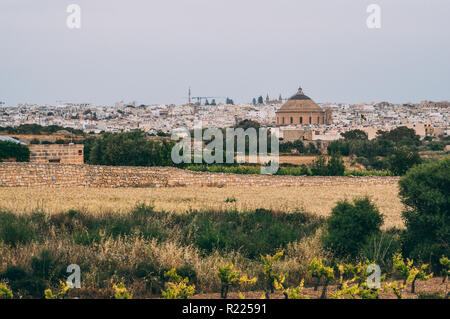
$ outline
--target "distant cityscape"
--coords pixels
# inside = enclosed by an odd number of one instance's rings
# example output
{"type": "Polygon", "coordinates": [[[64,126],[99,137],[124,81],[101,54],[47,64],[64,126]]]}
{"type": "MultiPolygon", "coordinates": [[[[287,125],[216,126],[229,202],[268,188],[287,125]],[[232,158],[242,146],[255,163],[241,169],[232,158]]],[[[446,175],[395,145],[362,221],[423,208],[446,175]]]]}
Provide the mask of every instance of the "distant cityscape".
{"type": "MultiPolygon", "coordinates": [[[[232,104],[218,103],[214,105],[197,102],[177,105],[171,104],[146,105],[135,102],[119,102],[112,106],[100,105],[92,105],[88,103],[60,103],[56,105],[21,104],[14,106],[0,105],[0,127],[19,126],[25,124],[38,124],[44,126],[56,125],[82,130],[87,133],[113,132],[128,131],[139,129],[149,134],[169,133],[174,129],[182,127],[193,128],[196,121],[202,121],[203,127],[231,127],[245,119],[255,121],[266,127],[277,127],[276,112],[282,107],[284,100],[280,97],[272,100],[268,95],[265,99],[259,99],[247,104],[232,104]]],[[[424,101],[417,104],[394,104],[387,102],[379,102],[352,104],[338,103],[317,103],[321,108],[332,110],[332,122],[322,124],[282,125],[282,131],[292,130],[313,131],[312,139],[333,140],[340,138],[340,133],[355,129],[361,129],[367,132],[370,138],[374,137],[379,129],[386,130],[400,126],[406,126],[416,129],[417,133],[423,137],[427,135],[441,136],[450,134],[450,102],[446,101],[438,102],[424,101]]],[[[232,103],[232,99],[227,99],[228,103],[232,103]]]]}

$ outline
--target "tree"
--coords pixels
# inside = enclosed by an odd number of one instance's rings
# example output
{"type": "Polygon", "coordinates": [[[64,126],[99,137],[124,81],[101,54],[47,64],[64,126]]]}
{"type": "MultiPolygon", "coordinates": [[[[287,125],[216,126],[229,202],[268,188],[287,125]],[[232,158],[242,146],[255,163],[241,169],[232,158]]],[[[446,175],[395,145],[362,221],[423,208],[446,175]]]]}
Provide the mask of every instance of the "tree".
{"type": "Polygon", "coordinates": [[[256,98],[253,98],[252,103],[254,105],[258,104],[257,103],[256,98]]]}
{"type": "Polygon", "coordinates": [[[377,138],[391,141],[397,144],[402,145],[417,146],[421,144],[420,140],[420,136],[416,134],[414,129],[407,128],[406,126],[401,126],[387,132],[380,130],[377,133],[377,138]]]}
{"type": "Polygon", "coordinates": [[[439,269],[439,259],[442,255],[449,256],[450,252],[448,241],[450,237],[450,157],[446,157],[445,159],[417,166],[409,170],[406,174],[399,182],[400,190],[399,194],[403,203],[407,208],[403,213],[403,218],[405,221],[406,230],[403,235],[403,250],[406,256],[425,262],[430,262],[435,269],[439,269]]]}
{"type": "Polygon", "coordinates": [[[246,119],[238,123],[235,127],[236,128],[242,128],[245,130],[249,128],[254,128],[257,130],[261,127],[260,123],[257,122],[252,120],[246,119]]]}
{"type": "Polygon", "coordinates": [[[328,174],[328,170],[325,156],[321,155],[322,156],[318,156],[314,161],[311,167],[311,169],[312,175],[319,176],[327,176],[328,174]]]}
{"type": "Polygon", "coordinates": [[[341,157],[339,153],[333,153],[332,156],[327,165],[327,170],[328,175],[333,176],[343,176],[345,172],[345,167],[344,162],[341,157]]]}
{"type": "Polygon", "coordinates": [[[171,150],[172,144],[165,141],[151,141],[147,139],[144,132],[137,130],[137,131],[122,133],[105,133],[99,138],[92,140],[87,143],[88,147],[89,159],[87,163],[97,165],[124,166],[160,166],[173,165],[171,158],[171,150]]]}
{"type": "Polygon", "coordinates": [[[357,129],[356,130],[352,130],[344,133],[341,133],[341,137],[342,136],[347,140],[368,140],[368,136],[364,131],[357,129]]]}
{"type": "Polygon", "coordinates": [[[258,104],[262,105],[263,103],[264,105],[264,100],[262,96],[259,96],[258,99],[258,104]]]}
{"type": "Polygon", "coordinates": [[[412,150],[406,146],[402,146],[394,149],[394,152],[387,158],[388,162],[390,171],[396,175],[405,175],[406,171],[415,165],[420,164],[421,160],[420,156],[417,151],[412,150]]]}
{"type": "Polygon", "coordinates": [[[13,142],[7,141],[0,141],[0,161],[3,159],[8,159],[13,158],[18,162],[29,162],[30,158],[30,152],[27,146],[13,142]]]}
{"type": "Polygon", "coordinates": [[[383,216],[379,211],[377,207],[372,203],[368,197],[354,199],[352,204],[346,200],[338,202],[332,210],[331,216],[327,219],[326,232],[322,239],[325,248],[329,249],[339,257],[357,257],[363,247],[371,236],[380,232],[380,228],[383,223],[383,216]]]}

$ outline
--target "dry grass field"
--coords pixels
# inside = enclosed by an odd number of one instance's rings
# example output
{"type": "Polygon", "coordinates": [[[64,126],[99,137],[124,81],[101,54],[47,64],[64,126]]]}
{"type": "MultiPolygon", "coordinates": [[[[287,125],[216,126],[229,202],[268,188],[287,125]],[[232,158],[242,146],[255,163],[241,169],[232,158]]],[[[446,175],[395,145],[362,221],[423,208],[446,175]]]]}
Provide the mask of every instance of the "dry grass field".
{"type": "Polygon", "coordinates": [[[145,203],[154,205],[156,210],[161,210],[173,212],[183,212],[187,210],[228,209],[235,208],[242,210],[261,208],[272,209],[287,212],[301,210],[322,216],[327,216],[337,201],[366,195],[370,196],[385,216],[385,224],[383,228],[402,227],[401,212],[403,207],[398,196],[398,187],[395,183],[387,185],[373,185],[357,186],[347,185],[325,186],[283,187],[256,187],[252,188],[240,187],[226,187],[222,188],[206,187],[188,188],[184,187],[166,188],[122,188],[116,189],[94,188],[85,189],[75,188],[0,188],[0,209],[21,213],[39,210],[51,213],[57,213],[73,209],[82,210],[88,212],[108,213],[113,212],[128,212],[138,203],[145,203]],[[237,200],[229,203],[225,200],[233,198],[237,200]]]}

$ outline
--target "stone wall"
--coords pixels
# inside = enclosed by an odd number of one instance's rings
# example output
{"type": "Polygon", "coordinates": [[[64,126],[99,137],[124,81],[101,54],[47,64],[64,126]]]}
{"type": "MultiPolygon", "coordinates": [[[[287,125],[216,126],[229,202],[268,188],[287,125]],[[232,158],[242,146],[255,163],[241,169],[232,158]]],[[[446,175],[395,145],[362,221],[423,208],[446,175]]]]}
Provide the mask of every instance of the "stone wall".
{"type": "Polygon", "coordinates": [[[129,187],[161,187],[194,186],[224,187],[229,186],[242,186],[246,187],[257,186],[306,186],[349,185],[373,185],[394,184],[398,182],[398,177],[310,177],[251,175],[243,175],[219,173],[205,173],[188,171],[170,167],[115,167],[82,165],[60,164],[18,163],[0,163],[0,187],[36,187],[40,186],[57,187],[102,187],[106,188],[129,187]]]}
{"type": "Polygon", "coordinates": [[[84,164],[84,144],[34,144],[28,146],[30,153],[30,162],[41,163],[50,163],[73,164],[84,164]]]}

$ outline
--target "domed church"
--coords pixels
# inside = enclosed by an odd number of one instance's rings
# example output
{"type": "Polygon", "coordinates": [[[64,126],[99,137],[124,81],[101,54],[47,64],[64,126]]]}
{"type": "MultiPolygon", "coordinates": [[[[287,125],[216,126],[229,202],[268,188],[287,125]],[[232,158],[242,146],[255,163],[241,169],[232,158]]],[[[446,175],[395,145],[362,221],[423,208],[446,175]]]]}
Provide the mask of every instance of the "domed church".
{"type": "Polygon", "coordinates": [[[276,113],[276,126],[287,126],[292,125],[296,126],[309,125],[332,125],[332,113],[330,109],[323,110],[310,98],[304,94],[302,88],[299,88],[298,92],[287,101],[276,113]]]}

